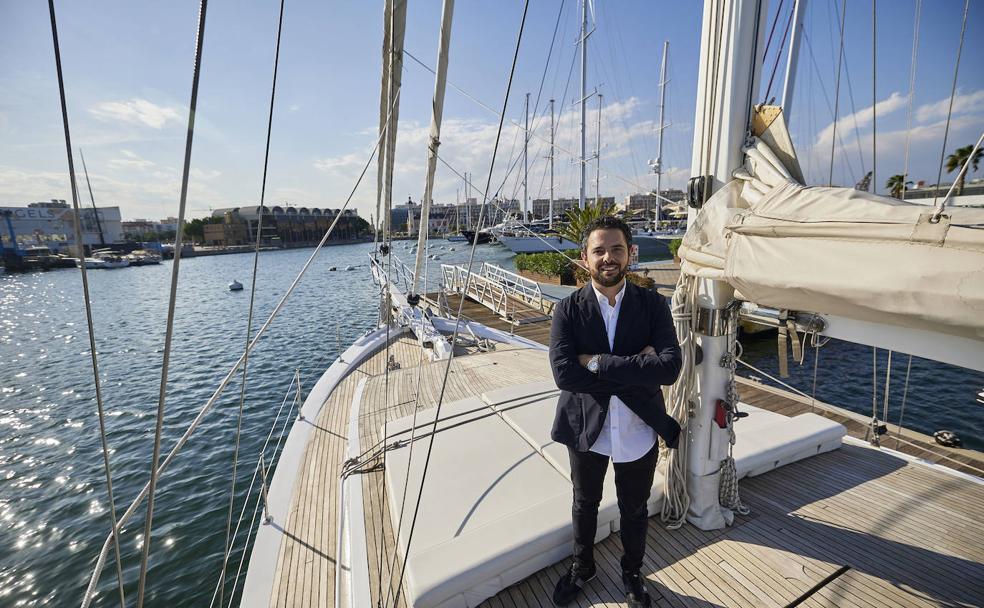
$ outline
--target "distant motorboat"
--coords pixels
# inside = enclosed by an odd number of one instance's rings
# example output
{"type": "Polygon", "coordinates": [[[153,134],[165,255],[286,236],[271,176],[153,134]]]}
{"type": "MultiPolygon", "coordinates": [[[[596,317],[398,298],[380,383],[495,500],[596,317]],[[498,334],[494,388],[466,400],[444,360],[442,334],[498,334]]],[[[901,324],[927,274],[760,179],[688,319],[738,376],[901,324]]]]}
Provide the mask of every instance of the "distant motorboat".
{"type": "Polygon", "coordinates": [[[332,271],[336,271],[338,267],[332,266],[327,270],[332,271]]]}
{"type": "Polygon", "coordinates": [[[156,252],[144,249],[138,249],[123,257],[127,260],[131,266],[153,265],[160,264],[163,257],[156,252]]]}
{"type": "Polygon", "coordinates": [[[130,262],[126,259],[109,250],[95,251],[90,257],[85,257],[83,262],[76,259],[76,266],[80,267],[84,263],[86,269],[109,269],[124,268],[130,266],[130,262]]]}
{"type": "Polygon", "coordinates": [[[345,268],[346,271],[350,271],[354,270],[354,266],[353,266],[350,265],[345,268]]]}
{"type": "Polygon", "coordinates": [[[233,280],[228,286],[229,291],[239,291],[243,290],[243,285],[239,282],[237,280],[233,280]]]}

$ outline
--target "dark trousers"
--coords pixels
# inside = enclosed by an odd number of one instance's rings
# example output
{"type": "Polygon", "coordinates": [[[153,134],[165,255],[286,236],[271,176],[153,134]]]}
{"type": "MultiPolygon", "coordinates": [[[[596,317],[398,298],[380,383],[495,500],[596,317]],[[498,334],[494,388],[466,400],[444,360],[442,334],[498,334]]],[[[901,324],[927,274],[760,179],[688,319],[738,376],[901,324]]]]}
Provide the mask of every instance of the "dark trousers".
{"type": "MultiPolygon", "coordinates": [[[[638,572],[641,568],[645,551],[648,513],[647,504],[651,492],[658,455],[658,441],[648,453],[636,461],[614,464],[615,479],[620,518],[620,534],[624,552],[620,562],[623,572],[638,572]]],[[[580,452],[568,446],[573,486],[573,502],[572,515],[574,535],[574,558],[582,567],[594,566],[593,546],[597,528],[598,509],[602,496],[603,482],[608,466],[609,457],[592,452],[580,452]]]]}

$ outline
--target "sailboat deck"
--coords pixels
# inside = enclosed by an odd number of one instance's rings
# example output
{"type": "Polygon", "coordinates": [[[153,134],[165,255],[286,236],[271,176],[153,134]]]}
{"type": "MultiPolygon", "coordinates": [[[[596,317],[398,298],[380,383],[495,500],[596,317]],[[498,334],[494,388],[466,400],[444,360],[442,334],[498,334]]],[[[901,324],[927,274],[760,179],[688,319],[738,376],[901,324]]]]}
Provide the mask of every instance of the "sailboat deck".
{"type": "MultiPolygon", "coordinates": [[[[726,530],[704,532],[689,526],[668,532],[655,517],[650,522],[644,573],[657,606],[785,606],[840,569],[849,568],[806,599],[802,606],[854,606],[868,608],[896,606],[978,606],[984,596],[984,535],[977,524],[984,519],[984,486],[870,448],[847,444],[840,449],[741,482],[742,499],[753,511],[726,530]]],[[[411,414],[418,395],[421,408],[436,404],[446,363],[421,362],[415,341],[405,337],[394,341],[388,353],[383,349],[347,377],[332,394],[318,419],[319,434],[310,441],[295,485],[270,604],[278,606],[333,606],[337,547],[338,482],[344,459],[349,408],[357,387],[363,381],[360,428],[362,450],[377,442],[383,422],[411,414]],[[386,373],[387,355],[392,355],[401,367],[386,373]]],[[[361,466],[372,604],[406,606],[403,593],[394,602],[400,567],[383,479],[381,459],[361,466]]],[[[501,346],[494,352],[458,357],[453,362],[445,397],[446,403],[501,387],[550,378],[545,353],[501,346]]],[[[599,574],[576,606],[619,605],[623,600],[618,565],[620,542],[614,534],[598,545],[599,574]]],[[[505,590],[482,605],[499,608],[551,606],[551,591],[565,564],[560,562],[505,590]]]]}

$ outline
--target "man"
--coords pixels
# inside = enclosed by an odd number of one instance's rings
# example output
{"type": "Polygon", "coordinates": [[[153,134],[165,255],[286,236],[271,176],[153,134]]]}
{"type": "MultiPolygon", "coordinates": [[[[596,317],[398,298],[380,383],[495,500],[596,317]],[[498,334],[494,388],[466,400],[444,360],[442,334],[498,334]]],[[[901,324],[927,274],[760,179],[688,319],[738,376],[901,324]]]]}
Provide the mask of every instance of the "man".
{"type": "Polygon", "coordinates": [[[663,296],[625,281],[632,233],[623,220],[604,215],[588,225],[583,235],[581,256],[590,274],[592,282],[560,302],[555,308],[551,332],[550,357],[555,382],[561,390],[551,438],[568,446],[573,486],[574,559],[570,571],[557,582],[552,600],[560,607],[573,601],[596,572],[593,551],[599,505],[609,458],[614,464],[623,551],[620,568],[628,606],[646,608],[651,601],[640,573],[645,547],[649,499],[658,455],[658,435],[671,449],[676,447],[681,428],[666,412],[660,386],[674,383],[682,366],[681,354],[669,308],[663,296]]]}

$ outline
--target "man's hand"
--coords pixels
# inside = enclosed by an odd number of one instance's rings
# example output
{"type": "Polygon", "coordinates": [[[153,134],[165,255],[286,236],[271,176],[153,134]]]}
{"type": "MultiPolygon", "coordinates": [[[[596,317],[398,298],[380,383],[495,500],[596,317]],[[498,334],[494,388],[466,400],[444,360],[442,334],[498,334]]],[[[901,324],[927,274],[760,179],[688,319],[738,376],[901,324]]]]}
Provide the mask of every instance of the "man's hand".
{"type": "Polygon", "coordinates": [[[638,353],[641,355],[655,355],[656,351],[653,346],[647,345],[638,353]]]}
{"type": "Polygon", "coordinates": [[[582,366],[586,368],[588,363],[594,355],[579,354],[578,357],[579,362],[582,366]]]}

